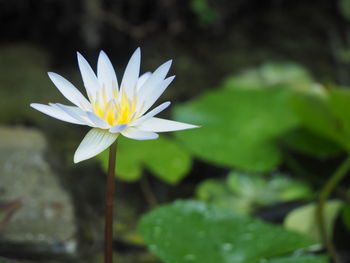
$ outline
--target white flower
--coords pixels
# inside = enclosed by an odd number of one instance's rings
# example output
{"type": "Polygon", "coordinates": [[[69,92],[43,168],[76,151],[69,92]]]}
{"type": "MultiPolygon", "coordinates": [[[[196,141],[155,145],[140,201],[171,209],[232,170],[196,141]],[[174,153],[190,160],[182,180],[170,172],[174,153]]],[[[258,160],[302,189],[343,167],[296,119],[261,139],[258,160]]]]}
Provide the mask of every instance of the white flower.
{"type": "Polygon", "coordinates": [[[92,127],[83,140],[76,151],[74,157],[75,163],[88,159],[98,154],[110,146],[117,138],[120,133],[126,137],[138,140],[147,140],[159,138],[157,132],[164,132],[194,128],[198,126],[173,121],[154,117],[170,105],[170,102],[165,102],[153,109],[148,111],[172,81],[174,76],[165,78],[171,65],[171,60],[163,64],[152,73],[148,72],[139,77],[140,65],[140,48],[138,48],[131,57],[125,71],[119,88],[114,69],[107,55],[101,50],[97,65],[97,76],[88,63],[81,54],[77,52],[79,67],[89,100],[84,97],[68,80],[55,73],[49,72],[48,75],[61,93],[76,106],[70,106],[54,103],[48,105],[33,103],[30,106],[43,113],[63,121],[92,127]]]}

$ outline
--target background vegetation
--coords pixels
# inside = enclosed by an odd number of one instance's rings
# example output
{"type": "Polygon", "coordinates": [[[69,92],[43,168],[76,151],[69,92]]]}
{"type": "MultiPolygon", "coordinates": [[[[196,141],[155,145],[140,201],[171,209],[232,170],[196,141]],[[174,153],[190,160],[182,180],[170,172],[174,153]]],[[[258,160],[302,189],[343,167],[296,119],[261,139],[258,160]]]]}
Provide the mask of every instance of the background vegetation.
{"type": "Polygon", "coordinates": [[[120,138],[117,156],[115,246],[118,262],[211,263],[251,263],[255,262],[292,263],[350,262],[350,229],[349,182],[346,178],[350,165],[348,154],[350,147],[350,48],[349,40],[350,0],[327,1],[245,0],[136,1],[112,0],[35,0],[0,1],[0,260],[13,262],[102,262],[104,176],[107,165],[107,152],[97,158],[74,166],[72,160],[74,151],[87,130],[52,119],[29,108],[29,103],[65,102],[46,75],[46,71],[54,71],[70,79],[83,91],[75,55],[76,51],[82,52],[94,66],[99,50],[103,49],[110,57],[120,78],[130,54],[139,45],[142,49],[142,72],[153,70],[169,58],[175,59],[171,72],[178,76],[160,100],[173,100],[173,107],[162,116],[203,126],[198,129],[163,135],[158,140],[141,142],[120,138]],[[55,223],[33,227],[33,214],[47,211],[40,205],[32,207],[33,200],[53,203],[55,223]],[[47,181],[33,179],[40,175],[57,180],[61,190],[55,192],[47,181]],[[60,222],[71,230],[61,237],[51,229],[61,229],[60,222]],[[35,136],[42,136],[47,143],[39,147],[35,136]],[[72,209],[68,222],[62,204],[72,209]],[[34,159],[36,150],[41,158],[34,159]]]}

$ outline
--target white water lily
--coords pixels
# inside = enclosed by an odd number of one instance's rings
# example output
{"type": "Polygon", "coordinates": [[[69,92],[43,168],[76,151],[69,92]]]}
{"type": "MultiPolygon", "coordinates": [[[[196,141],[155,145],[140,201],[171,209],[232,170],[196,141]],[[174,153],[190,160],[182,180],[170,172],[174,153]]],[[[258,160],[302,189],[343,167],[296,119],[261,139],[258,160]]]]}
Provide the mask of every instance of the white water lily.
{"type": "Polygon", "coordinates": [[[131,56],[119,87],[113,66],[106,54],[102,50],[97,61],[97,76],[88,63],[81,54],[77,52],[79,67],[88,97],[87,100],[74,85],[58,74],[49,72],[49,77],[64,96],[76,106],[70,106],[54,103],[48,105],[33,103],[30,106],[41,112],[57,119],[75,124],[86,125],[92,127],[83,140],[76,151],[74,157],[75,163],[88,159],[98,154],[110,146],[117,138],[119,134],[132,139],[141,140],[147,140],[159,138],[157,132],[165,132],[194,128],[198,126],[154,117],[170,105],[170,102],[165,102],[148,111],[173,80],[174,76],[166,78],[171,65],[171,60],[163,64],[152,73],[148,72],[139,77],[140,65],[140,47],[131,56]]]}

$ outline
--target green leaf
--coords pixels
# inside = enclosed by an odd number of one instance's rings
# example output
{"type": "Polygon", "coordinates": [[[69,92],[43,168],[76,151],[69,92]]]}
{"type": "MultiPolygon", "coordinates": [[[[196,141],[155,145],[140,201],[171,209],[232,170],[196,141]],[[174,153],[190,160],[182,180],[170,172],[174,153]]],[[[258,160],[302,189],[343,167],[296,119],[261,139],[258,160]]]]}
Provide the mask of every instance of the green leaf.
{"type": "Polygon", "coordinates": [[[225,196],[230,193],[229,192],[225,184],[224,183],[214,179],[207,179],[209,180],[202,181],[198,186],[196,190],[196,195],[199,199],[208,201],[214,199],[219,198],[223,196],[225,196]]]}
{"type": "Polygon", "coordinates": [[[181,263],[185,262],[202,263],[230,263],[235,262],[246,263],[257,262],[262,259],[266,259],[284,255],[299,249],[308,247],[315,243],[299,234],[288,231],[279,226],[263,222],[260,220],[243,216],[199,201],[178,201],[173,204],[162,206],[147,214],[142,218],[140,223],[139,228],[150,250],[162,260],[167,263],[181,263]]]}
{"type": "Polygon", "coordinates": [[[298,117],[308,129],[322,137],[324,137],[336,143],[348,151],[350,150],[350,91],[345,89],[335,88],[329,91],[322,91],[322,94],[308,93],[302,93],[300,92],[291,97],[290,103],[294,111],[298,117]]]}
{"type": "Polygon", "coordinates": [[[273,259],[266,262],[267,263],[328,263],[329,261],[327,257],[325,256],[304,255],[303,255],[299,256],[296,256],[279,258],[273,259]]]}
{"type": "MultiPolygon", "coordinates": [[[[284,224],[287,229],[293,230],[301,233],[308,236],[316,241],[321,241],[321,238],[316,218],[316,204],[313,203],[297,208],[290,212],[285,219],[284,224]]],[[[327,201],[324,207],[324,219],[326,231],[328,236],[332,236],[334,223],[337,217],[342,206],[342,202],[338,200],[327,201]]]]}
{"type": "Polygon", "coordinates": [[[291,178],[283,174],[274,174],[267,177],[260,174],[248,174],[235,172],[231,172],[228,176],[226,182],[218,180],[210,179],[202,182],[197,188],[196,195],[198,199],[210,202],[221,207],[246,214],[251,213],[258,208],[276,203],[297,200],[306,200],[312,197],[313,193],[309,186],[305,183],[291,178]]]}
{"type": "Polygon", "coordinates": [[[290,100],[290,103],[294,111],[298,117],[303,123],[305,127],[322,137],[328,138],[328,139],[333,141],[346,148],[347,146],[339,119],[337,119],[336,115],[331,111],[328,94],[321,96],[317,94],[305,93],[300,92],[293,95],[290,100]]]}
{"type": "Polygon", "coordinates": [[[280,136],[297,125],[296,119],[289,109],[287,103],[289,92],[290,91],[279,86],[262,89],[247,90],[237,89],[230,90],[226,89],[210,92],[189,103],[179,106],[175,108],[175,116],[177,120],[203,125],[200,129],[192,130],[181,132],[177,132],[175,136],[185,144],[190,151],[200,158],[208,162],[219,165],[239,168],[244,170],[255,171],[267,171],[279,164],[281,159],[281,155],[275,141],[280,136]]]}
{"type": "Polygon", "coordinates": [[[316,134],[305,128],[300,128],[290,132],[286,134],[281,138],[281,142],[285,144],[290,148],[294,150],[308,155],[315,156],[323,157],[334,156],[338,154],[342,151],[338,144],[324,137],[323,137],[316,133],[316,134]]]}
{"type": "MultiPolygon", "coordinates": [[[[117,167],[117,175],[122,179],[128,181],[134,181],[139,179],[142,173],[143,167],[147,169],[160,179],[170,184],[175,184],[185,176],[191,167],[191,160],[190,155],[175,142],[162,136],[156,140],[140,141],[130,140],[120,136],[118,140],[117,167]]],[[[98,156],[98,157],[106,171],[108,168],[108,150],[98,156]]]]}
{"type": "Polygon", "coordinates": [[[341,212],[341,214],[342,220],[347,230],[350,232],[350,205],[346,204],[345,203],[341,212]]]}
{"type": "Polygon", "coordinates": [[[309,186],[301,181],[295,180],[283,174],[274,174],[270,177],[266,178],[261,175],[252,175],[233,172],[228,176],[228,186],[238,197],[247,199],[254,204],[258,206],[270,205],[274,203],[291,201],[296,200],[304,200],[309,198],[312,196],[312,192],[309,186]]]}

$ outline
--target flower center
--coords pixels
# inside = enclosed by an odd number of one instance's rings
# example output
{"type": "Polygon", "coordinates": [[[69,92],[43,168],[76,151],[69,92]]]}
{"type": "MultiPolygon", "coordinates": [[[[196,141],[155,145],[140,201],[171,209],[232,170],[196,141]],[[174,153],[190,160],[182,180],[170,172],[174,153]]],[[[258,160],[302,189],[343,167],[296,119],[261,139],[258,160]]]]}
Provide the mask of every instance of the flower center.
{"type": "Polygon", "coordinates": [[[106,91],[103,87],[101,94],[97,94],[95,101],[92,103],[95,114],[99,117],[105,120],[108,124],[112,126],[118,124],[123,124],[128,123],[134,119],[136,114],[135,110],[136,108],[136,96],[134,96],[132,100],[129,100],[124,90],[122,88],[119,93],[117,89],[114,90],[113,99],[107,101],[106,91]]]}

